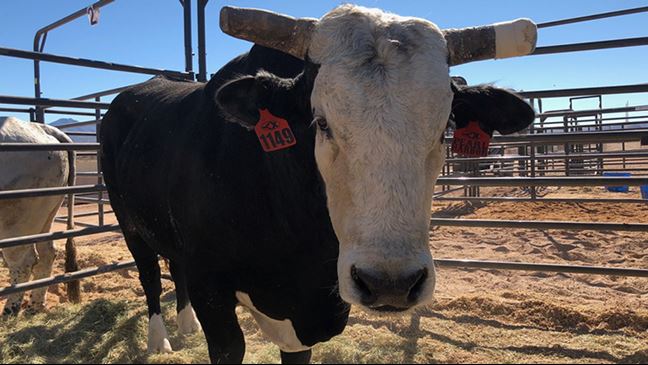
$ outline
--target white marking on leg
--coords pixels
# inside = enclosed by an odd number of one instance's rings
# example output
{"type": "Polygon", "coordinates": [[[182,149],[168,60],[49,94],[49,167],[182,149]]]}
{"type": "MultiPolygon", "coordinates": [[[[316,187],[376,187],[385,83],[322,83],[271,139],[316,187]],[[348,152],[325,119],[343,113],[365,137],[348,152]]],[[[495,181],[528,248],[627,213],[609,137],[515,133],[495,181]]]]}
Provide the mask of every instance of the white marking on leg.
{"type": "Polygon", "coordinates": [[[180,334],[189,334],[194,333],[200,330],[201,326],[190,303],[178,313],[177,318],[178,330],[180,334]]]}
{"type": "Polygon", "coordinates": [[[236,291],[236,297],[240,304],[249,309],[264,334],[276,345],[283,351],[291,353],[309,350],[311,348],[302,344],[297,335],[291,320],[287,319],[280,321],[271,318],[259,311],[254,305],[249,295],[245,293],[236,291]]]}
{"type": "Polygon", "coordinates": [[[162,318],[160,314],[155,314],[149,319],[148,340],[147,348],[149,354],[162,353],[170,353],[173,351],[171,347],[170,343],[168,339],[168,334],[163,322],[162,318]]]}

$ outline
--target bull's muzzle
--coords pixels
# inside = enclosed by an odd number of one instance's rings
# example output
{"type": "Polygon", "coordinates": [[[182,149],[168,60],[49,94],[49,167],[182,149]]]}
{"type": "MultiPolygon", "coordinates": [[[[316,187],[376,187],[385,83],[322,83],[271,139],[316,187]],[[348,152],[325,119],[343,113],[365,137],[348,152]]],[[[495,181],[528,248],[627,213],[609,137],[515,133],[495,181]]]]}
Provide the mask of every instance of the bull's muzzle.
{"type": "Polygon", "coordinates": [[[422,293],[428,279],[428,271],[426,267],[412,272],[406,272],[390,273],[381,271],[367,270],[362,269],[352,266],[351,271],[351,277],[354,283],[356,289],[360,295],[361,304],[373,310],[384,312],[398,312],[407,310],[417,305],[422,293]]]}

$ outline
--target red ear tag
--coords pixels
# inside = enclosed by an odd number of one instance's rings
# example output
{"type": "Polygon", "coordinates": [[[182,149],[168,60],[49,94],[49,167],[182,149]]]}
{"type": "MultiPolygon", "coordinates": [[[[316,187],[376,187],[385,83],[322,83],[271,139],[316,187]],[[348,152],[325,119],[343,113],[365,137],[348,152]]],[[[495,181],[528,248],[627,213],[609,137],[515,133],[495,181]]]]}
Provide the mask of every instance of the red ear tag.
{"type": "Polygon", "coordinates": [[[470,121],[466,127],[455,130],[452,146],[452,152],[465,157],[484,157],[488,155],[489,147],[491,136],[480,128],[478,121],[470,121]]]}
{"type": "Polygon", "coordinates": [[[260,118],[255,127],[255,131],[257,135],[262,147],[265,152],[271,152],[288,148],[296,144],[296,140],[287,120],[275,116],[266,109],[259,109],[260,118]]]}

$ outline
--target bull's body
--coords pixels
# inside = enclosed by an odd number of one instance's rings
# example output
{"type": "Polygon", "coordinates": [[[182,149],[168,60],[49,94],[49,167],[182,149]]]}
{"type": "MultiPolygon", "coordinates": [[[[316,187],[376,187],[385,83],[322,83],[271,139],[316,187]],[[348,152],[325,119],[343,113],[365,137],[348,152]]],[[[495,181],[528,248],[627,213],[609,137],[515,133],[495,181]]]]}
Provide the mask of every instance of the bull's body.
{"type": "MultiPolygon", "coordinates": [[[[0,190],[17,190],[65,186],[74,182],[74,154],[61,151],[21,151],[0,153],[0,190]]],[[[55,217],[63,200],[63,196],[51,196],[20,199],[0,200],[0,239],[32,235],[49,232],[55,217]]],[[[35,280],[51,276],[52,268],[56,253],[52,240],[3,249],[2,254],[9,269],[11,285],[27,282],[31,277],[35,280]]],[[[71,143],[71,139],[59,130],[49,125],[25,122],[14,118],[0,118],[0,143],[36,143],[40,144],[71,143]]],[[[33,290],[27,306],[29,311],[38,311],[43,309],[47,288],[33,290]]],[[[24,293],[18,293],[8,296],[3,315],[17,314],[21,308],[24,293]]],[[[66,247],[73,251],[73,244],[70,239],[66,247]]],[[[76,266],[76,263],[70,262],[66,266],[76,266]]],[[[66,254],[66,259],[74,259],[66,254]]]]}
{"type": "MultiPolygon", "coordinates": [[[[102,163],[111,201],[131,250],[140,266],[141,278],[148,296],[158,290],[159,271],[156,252],[169,259],[179,293],[179,313],[187,305],[182,281],[185,272],[191,301],[204,327],[212,323],[221,328],[222,335],[235,337],[240,331],[233,317],[236,302],[250,300],[258,312],[276,321],[289,320],[297,337],[277,341],[282,350],[293,352],[304,350],[341,332],[346,324],[348,309],[336,292],[338,242],[330,224],[323,187],[314,160],[314,131],[300,115],[286,115],[298,143],[289,149],[267,153],[263,151],[256,135],[225,119],[214,103],[214,94],[223,81],[242,74],[254,75],[261,68],[285,77],[293,77],[303,70],[303,62],[279,52],[255,46],[249,54],[239,57],[227,65],[206,85],[155,78],[123,93],[114,101],[102,124],[102,163]],[[211,319],[200,315],[202,307],[214,308],[209,310],[211,319]]],[[[159,302],[150,314],[159,313],[159,302]]]]}

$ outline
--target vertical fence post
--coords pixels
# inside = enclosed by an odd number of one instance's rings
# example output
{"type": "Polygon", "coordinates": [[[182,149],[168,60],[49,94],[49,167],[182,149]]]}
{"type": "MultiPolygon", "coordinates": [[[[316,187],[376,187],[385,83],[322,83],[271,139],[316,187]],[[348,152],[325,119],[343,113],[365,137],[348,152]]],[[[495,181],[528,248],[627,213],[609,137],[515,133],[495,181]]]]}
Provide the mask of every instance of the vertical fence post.
{"type": "MultiPolygon", "coordinates": [[[[103,191],[99,191],[97,194],[98,222],[98,226],[104,226],[105,222],[104,217],[104,204],[103,200],[104,196],[103,191]]],[[[97,179],[97,184],[99,185],[103,184],[103,180],[101,160],[101,149],[98,149],[96,153],[96,165],[98,174],[97,179]]],[[[95,128],[96,142],[100,144],[101,118],[101,109],[95,109],[95,115],[96,121],[95,128]]],[[[94,101],[101,102],[101,97],[96,97],[94,101]]]]}
{"type": "MultiPolygon", "coordinates": [[[[73,237],[69,237],[66,241],[65,248],[65,273],[74,272],[79,271],[77,256],[77,251],[75,241],[73,237]]],[[[67,230],[75,230],[75,193],[71,193],[67,195],[67,230]]],[[[69,300],[73,303],[81,303],[81,295],[80,282],[78,281],[67,282],[67,295],[69,300]]],[[[70,166],[67,184],[70,188],[76,184],[76,151],[68,151],[68,158],[70,161],[69,166],[70,166]]]]}
{"type": "MultiPolygon", "coordinates": [[[[570,176],[570,162],[569,158],[570,150],[570,144],[566,142],[564,145],[564,149],[565,157],[564,161],[565,169],[565,176],[570,176]]],[[[568,119],[567,115],[563,117],[564,129],[564,133],[569,133],[568,119]]],[[[570,102],[571,104],[571,99],[570,102]]]]}
{"type": "MultiPolygon", "coordinates": [[[[40,60],[34,60],[34,80],[33,78],[34,86],[34,92],[35,98],[40,98],[42,95],[40,77],[40,60]]],[[[38,33],[34,41],[33,48],[34,52],[42,52],[47,34],[46,32],[42,37],[38,33]]],[[[44,108],[41,106],[36,106],[33,121],[40,123],[45,123],[44,112],[44,108]]]]}
{"type": "Polygon", "coordinates": [[[191,7],[191,0],[180,0],[183,7],[184,29],[184,35],[185,57],[185,71],[189,73],[193,72],[193,61],[192,38],[192,34],[191,7]]]}
{"type": "Polygon", "coordinates": [[[198,30],[198,51],[199,55],[198,59],[199,63],[199,72],[196,79],[200,82],[207,82],[206,52],[206,48],[205,19],[205,9],[209,0],[198,0],[198,12],[197,16],[198,30]]]}

